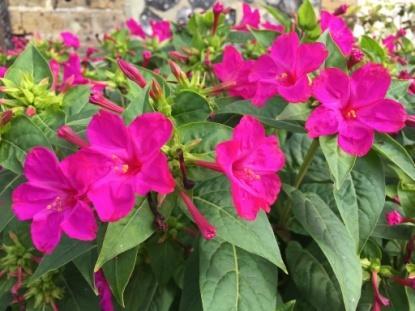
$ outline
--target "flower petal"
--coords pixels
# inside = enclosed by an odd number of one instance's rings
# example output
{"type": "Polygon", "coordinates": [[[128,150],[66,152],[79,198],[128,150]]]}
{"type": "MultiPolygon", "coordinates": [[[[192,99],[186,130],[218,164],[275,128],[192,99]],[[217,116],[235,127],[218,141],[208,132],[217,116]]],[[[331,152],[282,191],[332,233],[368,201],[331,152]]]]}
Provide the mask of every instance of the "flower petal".
{"type": "Polygon", "coordinates": [[[172,134],[173,127],[171,121],[162,114],[157,112],[153,113],[146,113],[137,117],[129,126],[130,135],[133,137],[133,143],[139,156],[142,157],[151,157],[156,152],[158,152],[163,145],[168,142],[172,134]]]}
{"type": "Polygon", "coordinates": [[[404,108],[400,103],[390,99],[385,99],[376,103],[376,104],[360,108],[357,112],[357,114],[359,121],[374,129],[379,132],[386,133],[394,133],[399,131],[405,126],[405,122],[407,118],[406,112],[404,108]]]}
{"type": "Polygon", "coordinates": [[[283,71],[289,71],[293,70],[295,65],[297,53],[300,43],[298,36],[295,32],[290,32],[292,33],[283,34],[278,37],[274,42],[271,48],[271,56],[275,63],[280,67],[286,69],[283,71]]]}
{"type": "Polygon", "coordinates": [[[53,189],[62,189],[67,187],[67,181],[65,177],[60,168],[58,160],[53,152],[46,148],[42,147],[34,147],[29,153],[26,158],[24,166],[24,173],[26,177],[31,183],[35,184],[40,185],[44,188],[53,189]]]}
{"type": "Polygon", "coordinates": [[[341,149],[348,153],[352,155],[359,156],[363,156],[367,154],[370,150],[373,144],[374,140],[374,130],[358,122],[343,122],[339,128],[338,143],[341,149]]]}
{"type": "Polygon", "coordinates": [[[31,235],[34,246],[40,251],[49,254],[54,250],[59,243],[61,236],[61,230],[60,225],[63,219],[63,214],[50,209],[45,209],[38,213],[33,217],[33,221],[31,225],[31,235]]]}
{"type": "Polygon", "coordinates": [[[231,140],[232,141],[227,141],[220,143],[216,146],[216,161],[223,170],[230,178],[233,176],[232,169],[233,163],[237,160],[239,153],[239,143],[235,141],[231,140]]]}
{"type": "Polygon", "coordinates": [[[223,58],[221,63],[215,64],[213,65],[213,69],[215,74],[222,82],[227,81],[235,81],[238,71],[239,70],[234,70],[239,68],[244,61],[241,54],[239,52],[234,46],[229,45],[224,48],[223,58]]]}
{"type": "Polygon", "coordinates": [[[357,70],[352,74],[351,79],[351,93],[353,106],[357,108],[363,106],[373,103],[380,100],[384,98],[387,92],[391,82],[391,78],[387,70],[381,65],[372,63],[368,63],[357,70]]]}
{"type": "Polygon", "coordinates": [[[252,221],[255,220],[260,209],[264,209],[268,213],[271,207],[262,199],[258,197],[254,196],[235,183],[232,183],[231,188],[232,198],[237,212],[240,217],[246,220],[252,221]]]}
{"type": "Polygon", "coordinates": [[[338,121],[338,113],[330,109],[328,109],[323,106],[320,106],[314,109],[308,118],[305,125],[309,137],[314,138],[321,136],[336,134],[338,131],[339,122],[338,121]]]}
{"type": "Polygon", "coordinates": [[[78,201],[76,205],[72,209],[62,222],[61,225],[62,230],[71,238],[80,240],[85,241],[90,241],[95,239],[98,228],[92,209],[88,207],[88,205],[82,201],[78,201]]]}
{"type": "Polygon", "coordinates": [[[144,164],[139,174],[134,178],[135,182],[134,189],[135,187],[135,192],[142,196],[146,195],[150,191],[154,191],[163,194],[167,194],[173,191],[175,186],[175,182],[169,168],[167,157],[160,152],[155,157],[144,164]]]}
{"type": "Polygon", "coordinates": [[[19,220],[27,220],[32,218],[38,213],[47,207],[59,194],[55,191],[38,187],[33,185],[29,183],[23,183],[16,188],[13,192],[12,197],[12,209],[14,213],[19,220]]]}
{"type": "Polygon", "coordinates": [[[238,125],[234,128],[233,133],[233,139],[240,143],[240,149],[249,149],[256,147],[257,142],[265,138],[265,130],[263,126],[260,121],[253,117],[248,115],[242,117],[238,125]]]}
{"type": "Polygon", "coordinates": [[[296,64],[295,63],[296,70],[296,74],[299,76],[312,72],[318,69],[322,64],[327,57],[328,56],[328,52],[323,44],[318,42],[313,43],[304,43],[300,45],[297,51],[296,64]]]}
{"type": "Polygon", "coordinates": [[[135,196],[131,184],[124,180],[115,180],[111,181],[101,182],[88,193],[88,198],[92,201],[96,211],[101,221],[108,222],[113,222],[118,220],[127,215],[133,207],[135,202],[135,196]]]}
{"type": "Polygon", "coordinates": [[[114,114],[101,110],[95,115],[94,115],[87,128],[87,136],[92,149],[108,155],[108,156],[115,155],[122,157],[127,157],[129,146],[129,135],[127,128],[120,117],[114,114]]]}
{"type": "Polygon", "coordinates": [[[295,82],[295,84],[286,86],[282,84],[278,84],[278,94],[289,102],[294,103],[306,102],[311,95],[312,91],[310,83],[308,79],[307,75],[302,75],[304,76],[298,78],[295,82]]]}
{"type": "Polygon", "coordinates": [[[314,79],[312,87],[313,91],[313,96],[319,101],[326,107],[334,109],[339,109],[348,103],[349,98],[350,94],[350,85],[349,78],[344,72],[337,68],[326,68],[319,76],[314,79]]]}
{"type": "Polygon", "coordinates": [[[275,83],[277,76],[285,72],[285,69],[277,64],[271,56],[267,55],[263,55],[256,60],[251,68],[251,71],[249,75],[249,81],[258,81],[270,83],[275,83]]]}

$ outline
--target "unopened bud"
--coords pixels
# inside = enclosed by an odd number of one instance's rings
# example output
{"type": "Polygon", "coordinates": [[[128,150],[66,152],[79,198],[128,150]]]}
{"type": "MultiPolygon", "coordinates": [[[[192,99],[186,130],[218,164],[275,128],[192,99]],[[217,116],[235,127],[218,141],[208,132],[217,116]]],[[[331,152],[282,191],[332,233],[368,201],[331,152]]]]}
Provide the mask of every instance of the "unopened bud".
{"type": "Polygon", "coordinates": [[[131,80],[136,83],[136,84],[142,88],[146,87],[146,81],[143,76],[137,68],[136,66],[124,60],[120,59],[119,58],[118,63],[118,64],[123,73],[131,80]]]}
{"type": "Polygon", "coordinates": [[[36,115],[36,108],[34,106],[30,106],[26,108],[25,113],[28,117],[34,117],[32,116],[36,115]]]}
{"type": "Polygon", "coordinates": [[[337,7],[333,13],[333,15],[338,16],[338,15],[342,15],[346,13],[349,7],[349,5],[345,4],[343,4],[338,7],[337,7]]]}
{"type": "Polygon", "coordinates": [[[188,56],[181,53],[177,51],[171,51],[168,53],[171,58],[176,61],[181,62],[187,62],[189,58],[188,56]]]}
{"type": "Polygon", "coordinates": [[[152,81],[151,88],[149,93],[153,100],[158,100],[163,97],[163,93],[162,89],[160,85],[157,81],[158,80],[153,79],[152,81]]]}
{"type": "Polygon", "coordinates": [[[90,96],[90,102],[95,105],[99,106],[102,108],[115,113],[120,114],[124,111],[124,108],[120,106],[103,96],[103,95],[99,93],[95,93],[90,96]]]}
{"type": "Polygon", "coordinates": [[[187,76],[186,75],[178,65],[174,62],[170,60],[168,61],[170,68],[170,69],[173,74],[177,80],[177,81],[182,82],[186,81],[187,80],[187,76]]]}
{"type": "Polygon", "coordinates": [[[11,110],[7,110],[2,113],[1,112],[0,119],[0,127],[5,125],[9,122],[10,122],[13,117],[13,112],[11,110]]]}
{"type": "Polygon", "coordinates": [[[72,128],[66,125],[62,125],[57,131],[57,136],[69,142],[82,148],[88,147],[89,143],[82,138],[78,135],[78,134],[74,132],[72,128]]]}

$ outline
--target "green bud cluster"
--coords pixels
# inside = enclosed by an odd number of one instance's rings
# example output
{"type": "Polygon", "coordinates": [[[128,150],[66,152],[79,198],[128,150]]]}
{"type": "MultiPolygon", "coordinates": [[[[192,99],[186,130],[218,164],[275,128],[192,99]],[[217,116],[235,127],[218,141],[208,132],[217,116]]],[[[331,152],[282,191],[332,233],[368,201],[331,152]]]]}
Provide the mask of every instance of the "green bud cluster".
{"type": "Polygon", "coordinates": [[[26,300],[33,299],[35,309],[39,308],[43,308],[49,305],[55,305],[56,301],[62,299],[64,295],[64,289],[56,284],[56,280],[58,276],[59,271],[53,271],[46,274],[41,277],[30,282],[26,286],[27,290],[24,296],[26,300]]]}

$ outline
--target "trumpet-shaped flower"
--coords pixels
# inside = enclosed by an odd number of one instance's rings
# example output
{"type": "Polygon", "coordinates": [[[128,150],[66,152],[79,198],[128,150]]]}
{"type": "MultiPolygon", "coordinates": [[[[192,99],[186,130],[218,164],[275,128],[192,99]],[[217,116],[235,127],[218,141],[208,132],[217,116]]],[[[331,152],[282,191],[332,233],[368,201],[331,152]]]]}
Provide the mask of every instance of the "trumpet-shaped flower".
{"type": "Polygon", "coordinates": [[[369,63],[355,71],[350,77],[338,68],[328,68],[315,79],[313,85],[314,97],[322,104],[311,113],[306,123],[306,127],[309,136],[313,138],[321,136],[338,134],[338,143],[341,149],[350,154],[358,156],[363,156],[369,151],[373,143],[375,131],[383,133],[395,133],[404,127],[407,116],[405,110],[401,104],[385,97],[391,82],[390,76],[386,69],[380,65],[369,63]]]}
{"type": "Polygon", "coordinates": [[[355,40],[351,31],[348,27],[346,23],[341,17],[333,15],[326,11],[321,11],[321,27],[323,31],[328,30],[333,40],[340,49],[342,53],[346,56],[350,55],[355,40]]]}
{"type": "Polygon", "coordinates": [[[70,32],[61,32],[60,35],[65,46],[68,47],[72,47],[76,49],[78,49],[80,45],[80,42],[78,36],[70,32]]]}
{"type": "Polygon", "coordinates": [[[300,43],[298,35],[294,32],[279,36],[273,44],[270,53],[260,57],[255,63],[249,78],[252,82],[257,80],[257,90],[255,95],[252,100],[253,104],[260,106],[264,105],[268,99],[278,94],[288,101],[294,103],[307,101],[311,94],[311,84],[307,74],[318,69],[328,55],[327,51],[322,43],[300,43]]]}
{"type": "Polygon", "coordinates": [[[229,179],[231,183],[231,190],[234,204],[239,215],[243,218],[249,220],[254,220],[261,208],[269,213],[271,206],[277,198],[281,187],[281,182],[276,173],[284,166],[285,160],[284,155],[280,149],[276,136],[266,136],[265,131],[261,123],[253,117],[249,116],[245,116],[235,128],[233,132],[233,136],[231,140],[220,143],[216,148],[216,162],[229,179]]]}
{"type": "Polygon", "coordinates": [[[237,49],[233,46],[230,45],[225,47],[222,62],[217,64],[213,64],[213,69],[215,74],[218,78],[221,81],[225,84],[229,84],[228,90],[231,96],[239,96],[245,98],[245,99],[250,98],[255,94],[256,88],[256,83],[249,81],[248,77],[254,62],[250,60],[244,60],[242,56],[237,49]]]}
{"type": "Polygon", "coordinates": [[[76,153],[59,162],[55,155],[48,149],[41,147],[36,147],[29,152],[24,165],[24,173],[28,181],[20,185],[14,190],[12,197],[12,209],[18,220],[32,220],[31,229],[31,234],[34,245],[40,252],[51,253],[59,243],[63,232],[71,238],[86,241],[96,239],[97,225],[87,195],[90,185],[105,169],[95,162],[91,162],[89,157],[83,152],[76,153]]]}
{"type": "Polygon", "coordinates": [[[162,42],[171,38],[172,36],[171,28],[170,27],[170,23],[167,21],[162,20],[160,21],[151,21],[150,26],[151,24],[152,32],[152,36],[156,38],[160,42],[162,42]]]}
{"type": "Polygon", "coordinates": [[[127,215],[134,206],[135,198],[135,193],[144,196],[150,191],[155,191],[162,194],[166,194],[173,191],[175,183],[168,166],[167,157],[159,150],[170,138],[172,131],[172,122],[160,113],[147,113],[137,117],[129,126],[124,125],[121,117],[101,110],[92,119],[87,128],[87,136],[90,146],[86,151],[92,151],[91,156],[92,160],[98,153],[100,158],[96,160],[107,163],[105,165],[110,167],[108,174],[96,182],[88,193],[88,197],[92,201],[99,216],[102,221],[115,221],[127,215]]]}
{"type": "Polygon", "coordinates": [[[260,14],[258,9],[252,9],[247,3],[243,3],[243,14],[242,19],[238,25],[234,26],[234,29],[242,31],[249,31],[248,27],[254,28],[255,29],[259,28],[260,20],[260,14]]]}

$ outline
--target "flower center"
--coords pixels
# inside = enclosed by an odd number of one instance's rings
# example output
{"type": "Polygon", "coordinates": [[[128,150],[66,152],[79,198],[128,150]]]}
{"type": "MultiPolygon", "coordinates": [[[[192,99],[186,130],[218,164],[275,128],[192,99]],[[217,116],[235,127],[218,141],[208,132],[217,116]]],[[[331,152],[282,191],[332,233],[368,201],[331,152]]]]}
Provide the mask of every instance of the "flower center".
{"type": "Polygon", "coordinates": [[[46,208],[49,209],[51,209],[60,212],[64,210],[63,206],[63,202],[61,197],[59,196],[57,196],[52,203],[48,204],[46,208]]]}
{"type": "Polygon", "coordinates": [[[347,109],[343,112],[343,114],[345,118],[350,120],[351,119],[356,119],[357,117],[357,115],[356,110],[355,110],[351,108],[347,109]]]}
{"type": "Polygon", "coordinates": [[[287,72],[283,72],[283,73],[277,75],[275,79],[276,79],[277,82],[282,84],[285,85],[290,85],[294,83],[295,82],[295,78],[291,74],[287,72]]]}
{"type": "Polygon", "coordinates": [[[116,173],[124,175],[127,174],[131,174],[138,173],[141,169],[141,163],[137,160],[132,161],[127,163],[128,162],[124,161],[117,156],[116,155],[112,155],[112,160],[114,165],[113,168],[116,173]]]}
{"type": "Polygon", "coordinates": [[[249,181],[260,180],[261,178],[261,176],[255,173],[252,169],[248,168],[243,168],[238,170],[237,170],[235,175],[240,179],[244,181],[251,182],[249,181]]]}

